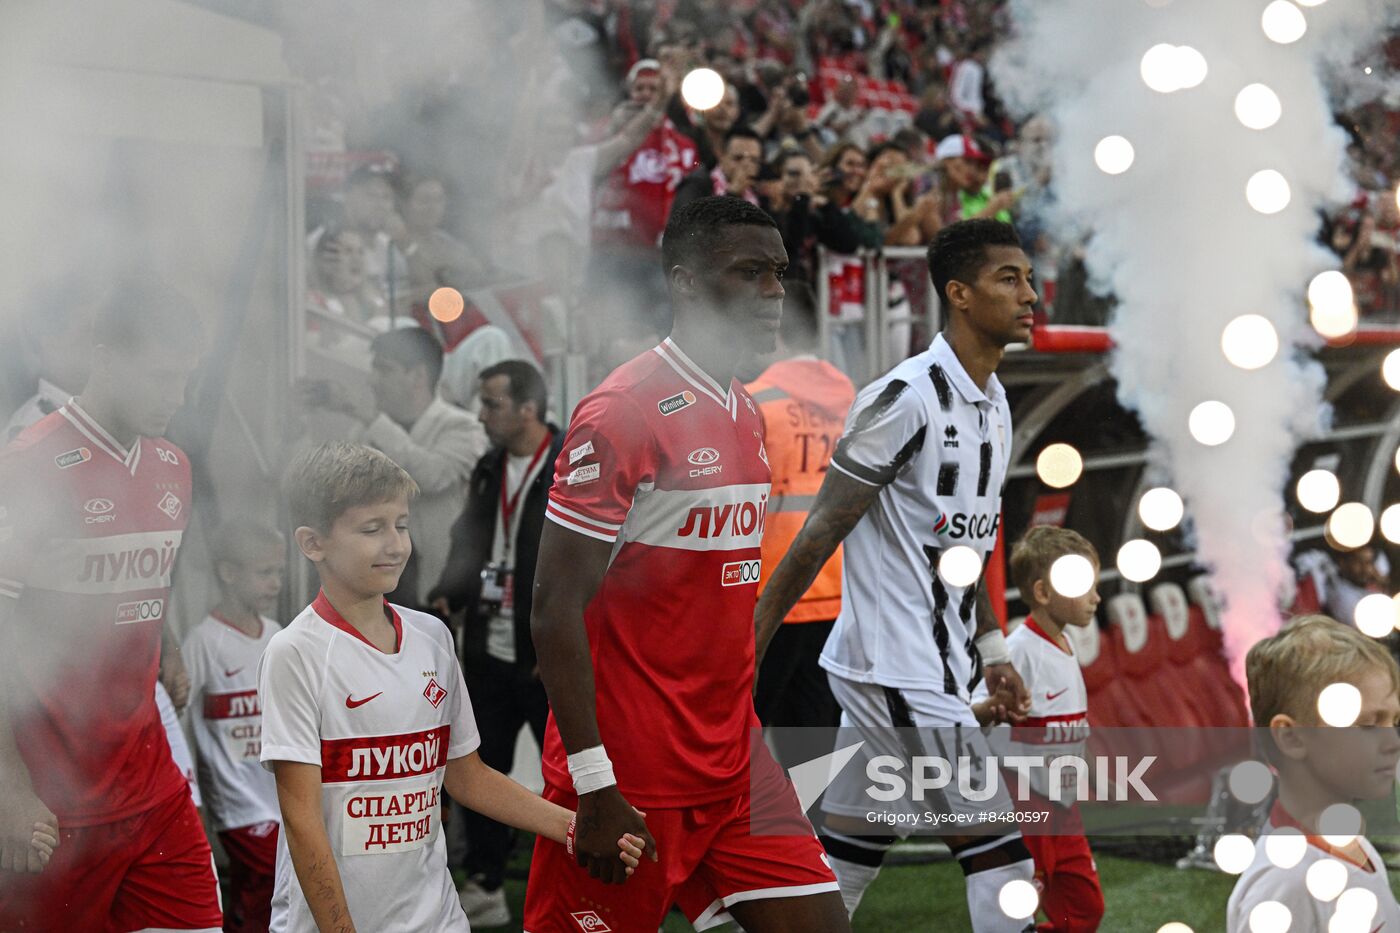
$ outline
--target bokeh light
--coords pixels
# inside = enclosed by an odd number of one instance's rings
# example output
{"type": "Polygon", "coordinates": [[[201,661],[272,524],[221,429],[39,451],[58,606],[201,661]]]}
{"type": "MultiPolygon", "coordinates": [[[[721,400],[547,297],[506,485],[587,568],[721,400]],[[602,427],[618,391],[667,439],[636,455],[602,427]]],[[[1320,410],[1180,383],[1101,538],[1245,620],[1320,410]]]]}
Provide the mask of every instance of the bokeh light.
{"type": "Polygon", "coordinates": [[[1226,442],[1233,435],[1235,428],[1235,420],[1233,412],[1228,405],[1219,401],[1212,400],[1198,404],[1189,414],[1188,425],[1191,434],[1196,441],[1206,446],[1217,446],[1226,442]]]}
{"type": "Polygon", "coordinates": [[[1272,830],[1265,838],[1264,846],[1266,856],[1273,865],[1282,869],[1290,869],[1297,865],[1307,853],[1308,844],[1307,837],[1294,827],[1283,827],[1272,830]]]}
{"type": "Polygon", "coordinates": [[[1132,582],[1147,582],[1159,572],[1161,565],[1161,553],[1155,545],[1144,539],[1133,539],[1124,543],[1118,550],[1116,564],[1123,577],[1132,582]]]}
{"type": "Polygon", "coordinates": [[[1186,924],[1179,921],[1171,921],[1158,928],[1157,933],[1194,933],[1191,927],[1186,924]]]}
{"type": "Polygon", "coordinates": [[[1357,720],[1361,706],[1361,697],[1358,689],[1350,683],[1338,682],[1329,685],[1320,691],[1317,703],[1319,714],[1324,723],[1330,726],[1341,728],[1349,727],[1357,720]]]}
{"type": "Polygon", "coordinates": [[[1252,864],[1255,854],[1255,847],[1253,841],[1247,837],[1239,834],[1225,834],[1218,839],[1213,849],[1214,860],[1221,870],[1229,874],[1240,874],[1252,864]]]}
{"type": "Polygon", "coordinates": [[[1255,760],[1245,760],[1232,767],[1228,776],[1228,786],[1231,793],[1236,799],[1248,804],[1259,803],[1267,797],[1273,785],[1273,777],[1271,771],[1263,762],[1255,760]]]}
{"type": "Polygon", "coordinates": [[[1305,876],[1305,885],[1309,893],[1316,899],[1325,903],[1334,900],[1345,889],[1347,878],[1347,870],[1342,862],[1334,858],[1322,858],[1310,865],[1305,876]]]}
{"type": "Polygon", "coordinates": [[[1362,816],[1356,807],[1348,803],[1334,803],[1325,808],[1318,817],[1318,828],[1324,840],[1332,846],[1342,847],[1350,845],[1360,833],[1362,829],[1362,816]]]}
{"type": "Polygon", "coordinates": [[[1388,353],[1382,362],[1382,378],[1392,390],[1400,391],[1400,348],[1388,353]]]}
{"type": "Polygon", "coordinates": [[[1143,56],[1140,63],[1140,73],[1145,84],[1151,89],[1160,93],[1172,93],[1180,88],[1180,77],[1178,73],[1176,47],[1165,42],[1152,46],[1143,56]]]}
{"type": "Polygon", "coordinates": [[[1278,352],[1279,342],[1276,329],[1267,318],[1256,314],[1245,314],[1235,318],[1222,330],[1221,345],[1223,354],[1232,365],[1245,370],[1259,369],[1272,361],[1278,352]]]}
{"type": "Polygon", "coordinates": [[[1246,185],[1246,198],[1251,207],[1260,213],[1268,215],[1278,213],[1288,206],[1291,199],[1291,190],[1287,181],[1281,173],[1272,169],[1265,169],[1252,175],[1246,185]]]}
{"type": "Polygon", "coordinates": [[[1338,898],[1333,918],[1329,923],[1328,933],[1348,933],[1353,930],[1366,933],[1372,929],[1371,924],[1379,907],[1378,896],[1368,889],[1359,887],[1354,887],[1344,891],[1338,898]]]}
{"type": "Polygon", "coordinates": [[[1030,882],[1020,879],[1016,879],[1006,883],[999,892],[998,901],[1003,912],[1013,919],[1019,920],[1026,919],[1034,915],[1038,907],[1039,899],[1036,889],[1030,882]]]}
{"type": "Polygon", "coordinates": [[[1147,50],[1140,62],[1140,73],[1144,83],[1151,89],[1163,94],[1196,87],[1204,81],[1208,73],[1208,63],[1199,51],[1189,46],[1176,46],[1166,43],[1160,43],[1147,50]]]}
{"type": "Polygon", "coordinates": [[[1391,597],[1381,593],[1371,593],[1359,600],[1354,608],[1353,619],[1357,627],[1362,633],[1374,638],[1381,638],[1390,634],[1396,623],[1395,603],[1391,597]]]}
{"type": "Polygon", "coordinates": [[[1265,84],[1255,83],[1245,86],[1236,96],[1234,107],[1237,118],[1247,128],[1258,130],[1266,129],[1274,125],[1281,117],[1281,103],[1276,93],[1265,84]]]}
{"type": "Polygon", "coordinates": [[[1279,44],[1290,44],[1298,40],[1305,34],[1307,27],[1306,17],[1296,5],[1288,0],[1275,0],[1264,9],[1261,19],[1261,26],[1267,38],[1279,44]]]}
{"type": "Polygon", "coordinates": [[[980,555],[971,548],[963,545],[957,545],[944,552],[939,560],[938,569],[939,576],[950,586],[959,587],[970,586],[978,580],[982,568],[980,555]]]}
{"type": "Polygon", "coordinates": [[[692,109],[703,111],[711,109],[720,103],[725,91],[725,83],[723,77],[711,68],[696,68],[688,73],[681,82],[681,94],[684,101],[692,109]]]}
{"type": "Polygon", "coordinates": [[[1117,175],[1127,171],[1131,166],[1135,157],[1135,151],[1130,141],[1120,135],[1112,135],[1102,138],[1095,148],[1094,157],[1097,167],[1106,174],[1117,175]]]}
{"type": "Polygon", "coordinates": [[[429,312],[438,322],[449,323],[460,317],[463,312],[465,304],[463,296],[457,289],[447,286],[438,288],[430,294],[428,301],[429,312]]]}
{"type": "Polygon", "coordinates": [[[1380,517],[1379,524],[1382,536],[1389,542],[1400,544],[1400,503],[1395,503],[1384,509],[1380,517]]]}
{"type": "Polygon", "coordinates": [[[1327,535],[1343,549],[1353,549],[1361,547],[1370,542],[1375,530],[1375,522],[1370,510],[1365,504],[1358,502],[1349,502],[1339,506],[1329,517],[1326,528],[1327,535]]]}
{"type": "Polygon", "coordinates": [[[1063,443],[1053,443],[1044,448],[1037,457],[1036,466],[1037,475],[1043,483],[1054,488],[1064,488],[1074,484],[1083,473],[1083,459],[1079,452],[1071,445],[1063,443]]]}
{"type": "Polygon", "coordinates": [[[1140,499],[1138,509],[1139,516],[1145,526],[1153,531],[1168,531],[1179,524],[1184,514],[1184,504],[1179,494],[1167,487],[1156,487],[1146,491],[1140,499]]]}
{"type": "MultiPolygon", "coordinates": [[[[1056,559],[1052,564],[1049,571],[1049,580],[1051,588],[1057,593],[1067,598],[1074,599],[1086,594],[1095,583],[1095,572],[1092,562],[1087,558],[1078,554],[1066,554],[1056,559]]],[[[1025,600],[1026,594],[1021,595],[1025,600]]]]}
{"type": "Polygon", "coordinates": [[[1315,469],[1305,473],[1300,477],[1296,486],[1296,494],[1299,504],[1309,511],[1316,513],[1327,512],[1336,506],[1340,498],[1340,484],[1336,475],[1329,470],[1315,469]]]}
{"type": "Polygon", "coordinates": [[[1310,321],[1315,330],[1324,337],[1333,339],[1345,336],[1355,330],[1357,323],[1357,312],[1351,283],[1344,274],[1336,270],[1327,270],[1316,275],[1309,284],[1307,294],[1310,310],[1310,321]]]}
{"type": "Polygon", "coordinates": [[[1259,903],[1252,908],[1248,917],[1248,921],[1250,933],[1285,933],[1290,928],[1292,921],[1291,911],[1283,904],[1277,901],[1267,900],[1259,903]]]}

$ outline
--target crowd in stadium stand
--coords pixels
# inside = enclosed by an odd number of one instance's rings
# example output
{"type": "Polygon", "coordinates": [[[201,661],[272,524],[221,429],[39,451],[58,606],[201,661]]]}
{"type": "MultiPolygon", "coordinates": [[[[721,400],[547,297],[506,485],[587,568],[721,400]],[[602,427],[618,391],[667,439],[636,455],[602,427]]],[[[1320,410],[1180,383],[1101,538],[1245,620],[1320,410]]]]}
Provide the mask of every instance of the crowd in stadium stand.
{"type": "MultiPolygon", "coordinates": [[[[611,325],[592,331],[602,369],[668,323],[657,257],[658,236],[676,197],[727,191],[754,200],[782,220],[794,258],[797,307],[813,312],[817,246],[841,255],[866,247],[923,245],[942,224],[971,215],[1014,219],[1033,251],[1047,312],[1055,322],[1103,324],[1113,302],[1089,291],[1079,242],[1059,240],[1047,225],[1052,127],[1043,117],[1014,122],[1003,108],[987,64],[997,38],[1012,28],[1004,3],[991,0],[553,0],[496,18],[493,46],[510,81],[481,87],[453,68],[403,84],[403,68],[368,75],[342,61],[304,56],[312,84],[311,224],[344,216],[311,264],[314,304],[360,321],[406,313],[437,284],[469,289],[524,276],[550,279],[574,306],[611,325]],[[721,104],[705,113],[686,108],[678,92],[681,76],[701,64],[716,69],[727,81],[721,104]],[[359,218],[355,181],[380,172],[396,196],[373,229],[359,218]],[[476,92],[505,86],[505,99],[482,100],[476,92]],[[384,277],[395,259],[399,280],[384,277]]],[[[1350,136],[1356,200],[1320,222],[1319,240],[1335,251],[1352,280],[1363,316],[1392,317],[1400,312],[1400,211],[1394,200],[1400,111],[1369,105],[1337,117],[1350,136]]],[[[846,299],[839,274],[833,272],[832,312],[846,299]]],[[[1400,42],[1390,43],[1389,67],[1400,64],[1400,42]]]]}

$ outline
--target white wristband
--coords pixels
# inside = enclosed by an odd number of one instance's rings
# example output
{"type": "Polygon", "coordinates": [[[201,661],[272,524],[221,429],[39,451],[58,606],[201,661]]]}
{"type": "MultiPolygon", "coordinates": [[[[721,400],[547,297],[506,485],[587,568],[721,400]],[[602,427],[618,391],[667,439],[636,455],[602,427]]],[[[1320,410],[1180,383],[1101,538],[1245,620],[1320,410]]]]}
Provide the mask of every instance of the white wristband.
{"type": "Polygon", "coordinates": [[[984,666],[997,664],[1010,663],[1011,659],[1004,635],[998,628],[975,638],[975,643],[981,657],[984,666]]]}
{"type": "Polygon", "coordinates": [[[598,745],[567,756],[567,765],[573,781],[576,794],[581,796],[616,784],[612,764],[603,745],[598,745]]]}

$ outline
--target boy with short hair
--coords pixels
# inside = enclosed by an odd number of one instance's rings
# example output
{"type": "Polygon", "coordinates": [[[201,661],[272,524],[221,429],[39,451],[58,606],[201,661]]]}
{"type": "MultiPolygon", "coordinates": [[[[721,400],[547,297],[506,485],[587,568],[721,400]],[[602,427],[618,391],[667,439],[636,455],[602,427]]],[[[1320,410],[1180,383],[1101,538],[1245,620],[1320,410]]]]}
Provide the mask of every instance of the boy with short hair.
{"type": "Polygon", "coordinates": [[[1320,901],[1309,892],[1310,871],[1319,861],[1334,861],[1345,869],[1345,889],[1364,888],[1376,897],[1376,913],[1359,929],[1400,931],[1400,908],[1388,884],[1386,866],[1372,844],[1360,833],[1344,846],[1329,842],[1321,835],[1349,833],[1350,829],[1320,824],[1323,812],[1334,804],[1386,798],[1392,793],[1400,750],[1400,667],[1381,643],[1324,615],[1296,617],[1278,634],[1255,643],[1246,657],[1246,676],[1255,727],[1269,730],[1263,737],[1264,753],[1277,774],[1278,795],[1251,866],[1241,875],[1228,902],[1227,919],[1229,933],[1250,931],[1250,915],[1262,902],[1280,902],[1292,914],[1289,929],[1298,933],[1325,933],[1336,911],[1335,903],[1320,901]],[[1318,699],[1324,688],[1336,683],[1350,684],[1361,694],[1360,712],[1350,729],[1325,726],[1318,713],[1318,699]],[[1269,856],[1262,839],[1273,833],[1302,833],[1308,842],[1302,859],[1288,868],[1279,867],[1269,856]]]}
{"type": "MultiPolygon", "coordinates": [[[[1100,600],[1096,587],[1099,568],[1098,554],[1091,543],[1073,530],[1050,526],[1032,527],[1011,551],[1010,571],[1031,614],[1006,640],[1012,662],[1030,692],[1031,704],[1024,721],[1014,724],[1013,740],[1043,753],[1081,754],[1088,735],[1087,692],[1075,652],[1064,631],[1068,626],[1085,627],[1095,624],[1095,612],[1100,600]],[[1080,555],[1092,564],[1094,582],[1084,594],[1073,598],[1057,592],[1050,582],[1050,570],[1056,561],[1068,555],[1080,555]]],[[[1051,819],[1038,831],[1023,835],[1034,861],[1036,881],[1041,888],[1041,908],[1049,920],[1036,928],[1043,933],[1088,933],[1097,929],[1104,913],[1104,900],[1092,856],[1072,792],[1053,802],[1043,768],[1031,771],[1031,801],[1017,801],[1020,809],[1051,813],[1051,819]]],[[[1074,769],[1065,769],[1071,781],[1074,769]]]]}
{"type": "MultiPolygon", "coordinates": [[[[390,605],[383,596],[394,589],[412,548],[407,529],[410,503],[418,488],[408,474],[377,450],[336,442],[298,456],[289,473],[288,492],[297,546],[316,566],[322,587],[315,601],[267,645],[258,675],[263,722],[262,762],[274,772],[282,817],[271,925],[278,931],[467,931],[469,926],[453,887],[440,826],[440,788],[462,804],[492,818],[572,847],[572,812],[540,798],[483,763],[476,752],[479,739],[461,671],[446,627],[434,616],[390,605]]],[[[625,836],[617,841],[629,874],[642,850],[640,838],[625,836]]]]}
{"type": "Polygon", "coordinates": [[[211,823],[231,861],[225,931],[266,933],[269,928],[277,846],[279,813],[275,781],[261,765],[261,720],[257,691],[257,672],[264,649],[281,626],[267,616],[275,609],[283,583],[286,549],[284,536],[270,525],[235,520],[220,525],[211,536],[210,557],[221,595],[218,603],[190,633],[181,649],[191,679],[190,717],[199,758],[199,773],[211,823]]]}

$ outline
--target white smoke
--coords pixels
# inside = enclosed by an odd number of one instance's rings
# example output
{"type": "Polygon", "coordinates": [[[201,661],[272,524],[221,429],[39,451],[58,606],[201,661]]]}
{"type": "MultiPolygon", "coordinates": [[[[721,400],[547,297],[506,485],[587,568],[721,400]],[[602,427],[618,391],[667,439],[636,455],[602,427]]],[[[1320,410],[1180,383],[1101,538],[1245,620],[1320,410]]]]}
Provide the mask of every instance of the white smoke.
{"type": "Polygon", "coordinates": [[[1154,456],[1185,500],[1194,525],[1196,551],[1228,604],[1224,619],[1226,646],[1238,676],[1248,646],[1277,629],[1279,595],[1289,582],[1288,539],[1280,519],[1290,460],[1297,442],[1324,427],[1323,371],[1307,352],[1319,342],[1307,322],[1304,290],[1312,275],[1339,262],[1316,243],[1320,209],[1350,197],[1344,162],[1347,137],[1333,122],[1328,85],[1345,90],[1346,104],[1381,95],[1378,78],[1363,79],[1357,56],[1397,14],[1393,2],[1331,2],[1305,9],[1307,33],[1292,45],[1277,45],[1261,31],[1264,0],[1120,0],[1014,0],[1014,36],[992,61],[998,89],[1016,115],[1046,114],[1056,126],[1053,188],[1059,214],[1051,228],[1091,231],[1085,261],[1096,288],[1120,301],[1109,327],[1117,348],[1111,363],[1121,403],[1137,412],[1154,441],[1154,456]],[[1139,72],[1142,55],[1157,43],[1191,46],[1203,55],[1210,70],[1199,86],[1165,95],[1148,89],[1139,72]],[[1274,324],[1282,349],[1271,364],[1249,373],[1231,366],[1221,354],[1223,326],[1241,314],[1261,314],[1274,324]],[[1191,438],[1187,415],[1203,400],[1227,402],[1236,415],[1236,433],[1221,447],[1205,447],[1191,438]],[[1256,81],[1274,89],[1282,104],[1282,118],[1268,130],[1247,130],[1234,115],[1235,96],[1256,81]],[[1281,172],[1292,190],[1286,209],[1268,216],[1255,212],[1244,199],[1247,179],[1265,168],[1281,172]],[[1130,140],[1137,156],[1126,174],[1107,176],[1094,165],[1095,145],[1110,134],[1130,140]]]}

